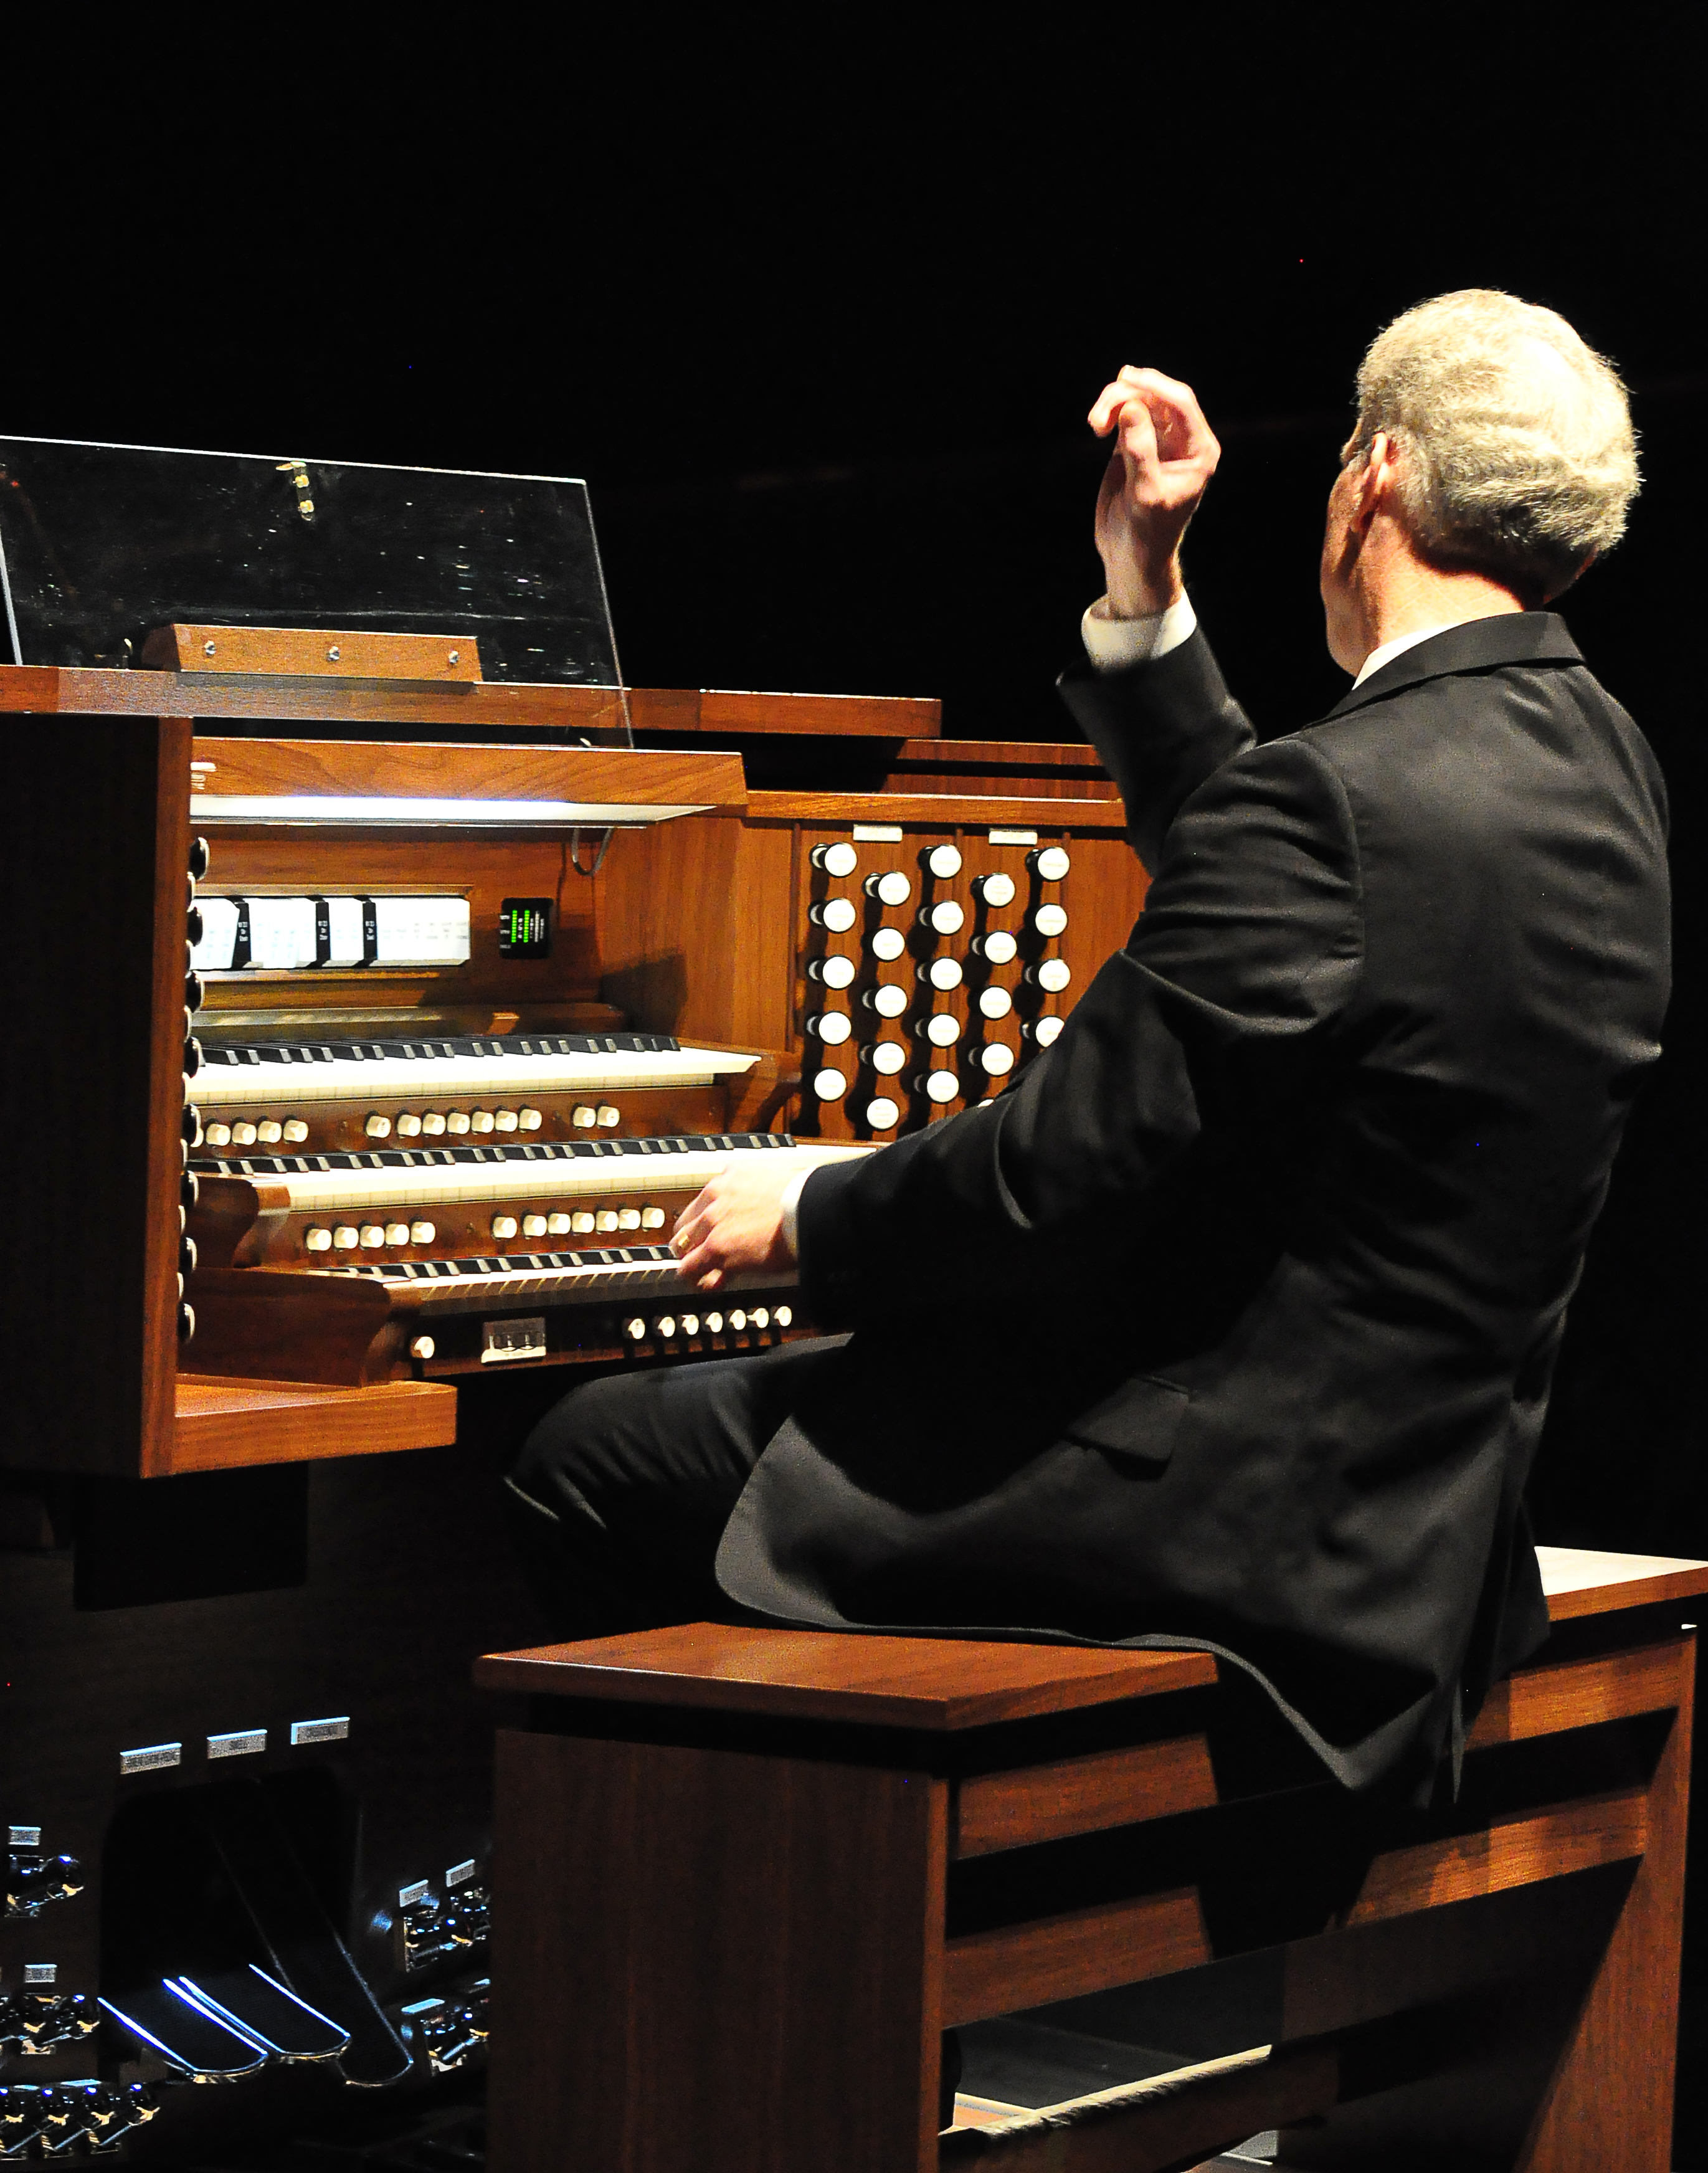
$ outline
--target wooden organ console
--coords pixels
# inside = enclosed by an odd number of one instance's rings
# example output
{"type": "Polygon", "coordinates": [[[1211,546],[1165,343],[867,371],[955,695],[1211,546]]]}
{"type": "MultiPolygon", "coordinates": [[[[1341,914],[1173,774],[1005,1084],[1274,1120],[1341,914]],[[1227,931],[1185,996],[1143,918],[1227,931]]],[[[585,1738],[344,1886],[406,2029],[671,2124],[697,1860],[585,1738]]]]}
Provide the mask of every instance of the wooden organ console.
{"type": "Polygon", "coordinates": [[[0,666],[8,770],[4,1231],[8,1250],[0,1465],[0,1622],[9,1683],[0,1713],[0,1813],[10,1840],[0,1946],[0,2156],[113,2149],[154,2164],[338,2116],[352,2085],[429,2105],[482,2042],[491,1732],[468,1663],[542,1634],[502,1528],[500,1479],[529,1425],[584,1370],[757,1351],[811,1328],[786,1280],[700,1297],[676,1278],[665,1246],[675,1213],[725,1157],[859,1154],[1005,1088],[1133,922],[1145,889],[1113,789],[1084,747],[941,741],[931,702],[637,690],[480,676],[476,643],[218,624],[175,623],[131,662],[0,666]]]}

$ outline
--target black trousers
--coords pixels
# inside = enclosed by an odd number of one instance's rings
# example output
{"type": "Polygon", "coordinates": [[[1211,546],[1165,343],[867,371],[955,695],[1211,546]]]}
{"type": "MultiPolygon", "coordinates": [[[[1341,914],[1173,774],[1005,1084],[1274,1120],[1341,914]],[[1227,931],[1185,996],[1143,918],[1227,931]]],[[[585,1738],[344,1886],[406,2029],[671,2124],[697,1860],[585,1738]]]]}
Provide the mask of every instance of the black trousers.
{"type": "Polygon", "coordinates": [[[725,1526],[762,1451],[793,1408],[833,1369],[845,1336],[800,1341],[754,1356],[608,1376],[570,1392],[534,1426],[508,1484],[512,1523],[530,1576],[561,1636],[590,1636],[684,1620],[752,1619],[717,1587],[713,1565],[725,1526]]]}

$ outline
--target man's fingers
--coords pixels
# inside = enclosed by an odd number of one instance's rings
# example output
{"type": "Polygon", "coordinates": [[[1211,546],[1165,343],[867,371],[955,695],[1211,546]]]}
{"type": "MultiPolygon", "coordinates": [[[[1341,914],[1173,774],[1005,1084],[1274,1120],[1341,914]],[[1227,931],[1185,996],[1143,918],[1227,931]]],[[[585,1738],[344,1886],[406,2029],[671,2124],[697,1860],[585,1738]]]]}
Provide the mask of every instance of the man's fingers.
{"type": "Polygon", "coordinates": [[[1220,450],[1191,387],[1155,369],[1123,365],[1115,380],[1104,387],[1087,415],[1095,434],[1104,437],[1118,426],[1127,427],[1133,407],[1144,405],[1156,435],[1157,456],[1163,461],[1192,461],[1214,466],[1220,450]]]}

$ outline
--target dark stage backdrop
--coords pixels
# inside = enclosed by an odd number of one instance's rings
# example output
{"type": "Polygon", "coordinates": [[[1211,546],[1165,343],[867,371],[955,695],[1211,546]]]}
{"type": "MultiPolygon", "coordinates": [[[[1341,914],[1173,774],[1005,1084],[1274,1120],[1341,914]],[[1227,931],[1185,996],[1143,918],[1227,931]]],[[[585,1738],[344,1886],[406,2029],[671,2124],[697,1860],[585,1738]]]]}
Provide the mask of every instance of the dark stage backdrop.
{"type": "MultiPolygon", "coordinates": [[[[336,70],[298,56],[259,74],[209,49],[161,93],[141,71],[102,105],[80,50],[65,65],[77,97],[13,101],[0,431],[588,477],[625,667],[633,682],[937,693],[960,736],[1067,735],[1050,688],[1098,582],[1089,527],[1101,461],[1082,425],[1091,396],[1122,359],[1155,364],[1193,381],[1226,443],[1225,463],[1188,549],[1196,601],[1235,686],[1268,732],[1320,714],[1344,683],[1323,652],[1314,570],[1321,512],[1361,346],[1399,308],[1452,286],[1494,284],[1562,309],[1635,386],[1647,480],[1628,541],[1565,607],[1591,662],[1653,739],[1673,795],[1678,984],[1666,1062],[1638,1109],[1572,1319],[1533,1498],[1544,1538],[1708,1556],[1708,1477],[1702,1451],[1705,969],[1703,681],[1693,635],[1708,461],[1700,424],[1708,378],[1694,313],[1702,11],[1630,9],[1581,53],[1564,47],[1565,19],[1441,8],[1422,16],[1203,7],[1186,17],[1083,19],[1070,47],[1034,26],[854,16],[806,19],[655,21],[626,49],[578,14],[538,33],[494,17],[473,46],[405,53],[345,25],[336,70]]],[[[1708,1837],[1698,1843],[1693,1969],[1708,1980],[1708,1837]]],[[[1677,2162],[1708,2164],[1697,2119],[1677,2162]]]]}

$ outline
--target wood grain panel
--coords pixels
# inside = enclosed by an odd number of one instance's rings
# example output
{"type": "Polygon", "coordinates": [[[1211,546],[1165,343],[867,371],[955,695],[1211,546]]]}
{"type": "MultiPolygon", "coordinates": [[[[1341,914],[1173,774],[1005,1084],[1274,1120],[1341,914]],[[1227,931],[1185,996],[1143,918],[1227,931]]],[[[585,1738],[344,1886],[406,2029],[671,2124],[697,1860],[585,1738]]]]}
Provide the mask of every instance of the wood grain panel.
{"type": "Polygon", "coordinates": [[[1677,1707],[1689,1691],[1687,1651],[1670,1641],[1581,1662],[1528,1669],[1494,1686],[1468,1738],[1468,1748],[1475,1750],[1677,1707]]]}
{"type": "Polygon", "coordinates": [[[199,791],[222,796],[325,795],[581,801],[741,807],[747,796],[739,756],[714,752],[550,747],[494,747],[429,742],[243,738],[198,735],[194,753],[199,791]]]}
{"type": "Polygon", "coordinates": [[[471,635],[329,629],[310,629],[175,623],[154,630],[144,641],[139,661],[143,668],[201,674],[308,675],[322,677],[461,682],[478,681],[482,677],[477,639],[471,635]]]}
{"type": "Polygon", "coordinates": [[[1593,1615],[1619,1612],[1642,1606],[1700,1599],[1708,1594],[1708,1562],[1687,1559],[1613,1554],[1595,1550],[1543,1546],[1537,1549],[1551,1620],[1562,1621],[1593,1615]]]}
{"type": "Polygon", "coordinates": [[[967,1778],[957,1785],[951,1823],[953,1854],[967,1858],[1215,1805],[1218,1794],[1206,1738],[1191,1736],[967,1778]]]}
{"type": "Polygon", "coordinates": [[[1197,1890],[1187,1889],[1093,1906],[1023,1923],[948,1938],[945,1947],[943,2007],[945,2028],[1058,2000],[1077,1997],[1208,1963],[1213,1956],[1197,1890]]]}
{"type": "Polygon", "coordinates": [[[972,791],[1023,791],[1027,797],[1109,798],[1116,795],[1118,789],[1104,771],[1096,751],[1085,744],[927,739],[907,741],[892,758],[884,790],[895,793],[931,794],[972,791]]]}
{"type": "Polygon", "coordinates": [[[1485,1829],[1385,1853],[1375,1859],[1344,1922],[1354,1927],[1489,1895],[1641,1856],[1647,1845],[1646,1793],[1630,1789],[1598,1796],[1495,1822],[1485,1829]]]}
{"type": "Polygon", "coordinates": [[[483,1657],[477,1664],[477,1680],[487,1689],[889,1726],[953,1731],[1214,1683],[1215,1659],[1201,1653],[1159,1653],[955,1639],[926,1639],[700,1623],[483,1657]]]}
{"type": "Polygon", "coordinates": [[[455,1437],[456,1390],[434,1383],[399,1382],[367,1388],[340,1388],[315,1384],[180,1375],[176,1385],[174,1439],[170,1469],[175,1473],[341,1457],[374,1455],[450,1444],[455,1437]]]}
{"type": "MultiPolygon", "coordinates": [[[[705,731],[889,737],[892,734],[903,740],[935,740],[940,727],[941,703],[934,698],[746,692],[737,690],[703,690],[698,696],[699,730],[705,731]]],[[[644,705],[645,693],[631,698],[644,705]]],[[[638,730],[644,709],[634,720],[638,730]]]]}
{"type": "Polygon", "coordinates": [[[720,1752],[504,1733],[499,1735],[488,2165],[493,2173],[563,2173],[565,2167],[620,2168],[632,2173],[920,2173],[935,2164],[939,2028],[929,1952],[940,1904],[946,1811],[946,1785],[928,1777],[720,1752]]]}
{"type": "Polygon", "coordinates": [[[826,823],[847,828],[854,822],[885,822],[955,827],[1034,828],[1059,834],[1125,830],[1124,812],[1118,800],[1053,798],[972,793],[855,795],[827,791],[767,791],[750,792],[747,807],[753,820],[826,823]]]}
{"type": "Polygon", "coordinates": [[[144,1197],[141,1206],[143,1297],[143,1372],[136,1469],[143,1477],[170,1470],[175,1447],[173,1395],[179,1361],[179,1195],[185,1157],[184,1130],[187,1081],[184,1070],[189,831],[187,811],[191,727],[187,719],[167,719],[159,725],[153,811],[152,953],[148,972],[148,1155],[144,1197]]]}

